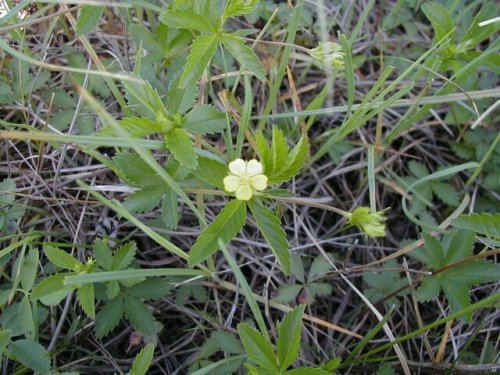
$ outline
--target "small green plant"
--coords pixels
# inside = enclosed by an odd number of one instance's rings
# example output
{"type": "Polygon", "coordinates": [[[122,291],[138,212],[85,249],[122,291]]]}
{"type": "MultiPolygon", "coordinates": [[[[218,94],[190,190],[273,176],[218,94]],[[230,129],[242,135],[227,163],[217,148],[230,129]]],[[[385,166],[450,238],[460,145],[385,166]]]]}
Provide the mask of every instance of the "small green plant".
{"type": "Polygon", "coordinates": [[[17,220],[22,217],[25,211],[25,207],[21,204],[15,201],[15,196],[11,193],[16,189],[16,185],[14,181],[10,179],[4,179],[0,184],[0,233],[8,234],[12,234],[16,231],[17,225],[17,220]]]}

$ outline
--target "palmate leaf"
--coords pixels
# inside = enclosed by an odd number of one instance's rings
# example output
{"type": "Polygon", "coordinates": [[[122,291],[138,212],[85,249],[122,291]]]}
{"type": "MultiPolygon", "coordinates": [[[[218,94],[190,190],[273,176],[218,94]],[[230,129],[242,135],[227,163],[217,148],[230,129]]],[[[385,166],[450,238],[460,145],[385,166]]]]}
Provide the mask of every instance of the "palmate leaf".
{"type": "Polygon", "coordinates": [[[175,128],[165,134],[165,143],[167,147],[172,153],[178,162],[184,166],[190,169],[195,169],[197,166],[197,155],[194,149],[193,144],[189,136],[186,131],[180,128],[175,128]]]}
{"type": "Polygon", "coordinates": [[[112,264],[112,270],[116,271],[124,269],[129,266],[134,258],[137,248],[135,241],[131,241],[118,248],[115,253],[113,257],[112,264]]]}
{"type": "Polygon", "coordinates": [[[216,34],[205,36],[200,36],[194,40],[182,75],[180,81],[179,85],[181,88],[185,88],[196,83],[203,73],[215,53],[218,43],[218,38],[216,34]]]}
{"type": "Polygon", "coordinates": [[[211,224],[201,233],[191,250],[189,257],[189,266],[192,267],[200,263],[212,255],[219,248],[218,239],[221,238],[226,244],[230,241],[239,233],[245,222],[246,218],[246,205],[244,201],[238,200],[232,200],[223,208],[212,224],[211,224]]]}
{"type": "Polygon", "coordinates": [[[440,40],[446,36],[454,27],[453,20],[448,10],[441,5],[432,1],[427,3],[423,4],[421,8],[424,13],[431,23],[433,27],[436,34],[436,39],[440,40]]]}
{"type": "MultiPolygon", "coordinates": [[[[427,260],[427,264],[430,269],[436,269],[451,266],[453,266],[435,275],[427,276],[417,291],[416,295],[418,299],[428,301],[437,296],[440,290],[443,290],[450,304],[451,311],[456,312],[461,310],[470,306],[469,289],[472,286],[480,283],[500,280],[500,265],[484,260],[476,260],[455,266],[451,265],[467,260],[473,253],[474,233],[466,230],[457,230],[453,235],[447,247],[443,245],[429,235],[424,234],[425,244],[425,252],[427,260]]],[[[469,322],[472,316],[470,312],[461,318],[469,322]]]]}
{"type": "Polygon", "coordinates": [[[298,174],[305,164],[307,160],[309,153],[309,144],[306,137],[302,137],[294,148],[288,153],[286,163],[282,172],[275,175],[269,178],[269,184],[279,184],[285,182],[289,180],[293,177],[298,174]]]}
{"type": "Polygon", "coordinates": [[[242,68],[251,71],[257,78],[263,82],[266,82],[266,74],[264,70],[261,62],[255,53],[247,46],[242,38],[234,34],[225,33],[220,37],[220,41],[223,45],[240,64],[242,68]]]}
{"type": "Polygon", "coordinates": [[[267,243],[268,243],[277,259],[284,273],[288,275],[291,269],[291,259],[285,232],[282,227],[279,218],[270,210],[265,207],[259,202],[258,202],[253,199],[247,202],[257,224],[267,243]]]}
{"type": "Polygon", "coordinates": [[[223,14],[223,20],[226,20],[227,18],[234,17],[246,14],[252,12],[257,6],[260,0],[228,0],[225,8],[223,14]]]}

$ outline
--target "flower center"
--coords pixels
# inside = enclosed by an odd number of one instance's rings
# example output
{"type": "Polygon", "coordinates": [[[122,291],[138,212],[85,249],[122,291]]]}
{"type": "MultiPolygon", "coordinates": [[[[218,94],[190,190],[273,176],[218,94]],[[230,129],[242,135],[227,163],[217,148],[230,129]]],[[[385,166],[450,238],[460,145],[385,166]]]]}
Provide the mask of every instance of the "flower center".
{"type": "Polygon", "coordinates": [[[244,173],[239,177],[239,181],[240,185],[248,185],[250,180],[250,175],[248,173],[244,173]]]}

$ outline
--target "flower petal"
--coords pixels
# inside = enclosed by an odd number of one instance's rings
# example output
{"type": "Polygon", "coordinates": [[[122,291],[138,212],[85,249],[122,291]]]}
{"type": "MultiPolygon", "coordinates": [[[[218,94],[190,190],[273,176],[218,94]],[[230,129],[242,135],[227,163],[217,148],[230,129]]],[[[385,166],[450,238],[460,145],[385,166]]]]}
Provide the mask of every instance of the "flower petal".
{"type": "Polygon", "coordinates": [[[235,159],[235,160],[229,163],[229,171],[233,174],[237,176],[240,176],[247,172],[246,171],[247,164],[244,160],[240,159],[235,159]]]}
{"type": "Polygon", "coordinates": [[[251,187],[250,188],[249,184],[245,184],[241,186],[240,186],[236,192],[236,198],[240,200],[244,200],[246,201],[250,199],[251,199],[253,193],[251,187]]]}
{"type": "Polygon", "coordinates": [[[225,190],[229,192],[234,192],[239,188],[240,184],[240,178],[236,176],[233,175],[229,175],[225,177],[223,181],[225,190]]]}
{"type": "Polygon", "coordinates": [[[251,160],[247,162],[246,172],[251,176],[257,175],[262,173],[263,169],[263,167],[261,163],[254,159],[251,160]]]}
{"type": "Polygon", "coordinates": [[[250,183],[253,189],[258,190],[262,190],[266,189],[268,180],[268,177],[262,174],[260,174],[250,177],[250,183]]]}

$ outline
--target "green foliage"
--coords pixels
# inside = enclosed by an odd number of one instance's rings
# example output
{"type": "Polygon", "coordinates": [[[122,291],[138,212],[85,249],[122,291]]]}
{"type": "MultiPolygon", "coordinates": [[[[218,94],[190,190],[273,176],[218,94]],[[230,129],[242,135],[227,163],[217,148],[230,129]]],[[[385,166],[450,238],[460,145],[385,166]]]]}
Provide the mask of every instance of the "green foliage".
{"type": "Polygon", "coordinates": [[[260,61],[250,48],[245,45],[244,39],[237,34],[227,32],[223,27],[228,18],[239,16],[251,12],[257,6],[258,0],[230,0],[226,4],[224,9],[215,22],[210,22],[214,13],[215,3],[204,7],[202,11],[196,7],[186,11],[173,8],[161,13],[160,21],[172,28],[187,29],[202,33],[193,40],[188,58],[179,82],[181,89],[196,83],[200,78],[209,65],[219,45],[225,48],[240,64],[243,69],[248,69],[262,81],[266,81],[265,72],[260,61]]]}
{"type": "Polygon", "coordinates": [[[85,6],[81,8],[81,12],[76,25],[76,35],[79,36],[83,35],[93,30],[97,25],[101,18],[105,8],[104,6],[85,6]]]}
{"type": "MultiPolygon", "coordinates": [[[[421,215],[425,212],[426,208],[434,206],[433,205],[432,201],[434,197],[446,204],[453,207],[458,206],[460,199],[460,195],[450,183],[444,182],[441,180],[431,180],[416,186],[411,191],[412,195],[410,211],[414,214],[421,215]]],[[[411,175],[402,178],[403,183],[407,186],[409,186],[417,181],[427,177],[429,173],[428,169],[421,163],[414,161],[410,161],[408,165],[411,175]]]]}
{"type": "Polygon", "coordinates": [[[155,348],[153,344],[148,344],[141,350],[134,360],[132,368],[129,375],[145,375],[150,367],[152,361],[155,348]]]}
{"type": "Polygon", "coordinates": [[[283,284],[278,289],[278,295],[273,298],[274,302],[289,303],[297,299],[299,303],[312,304],[316,297],[328,295],[332,293],[332,287],[329,283],[319,282],[331,268],[330,264],[321,256],[315,257],[311,262],[307,261],[305,268],[302,258],[296,255],[292,254],[291,259],[291,271],[297,282],[293,284],[283,284]],[[307,274],[304,269],[308,270],[307,274]]]}
{"type": "MultiPolygon", "coordinates": [[[[386,262],[384,267],[378,272],[368,271],[363,272],[363,281],[367,284],[369,288],[365,289],[364,293],[367,298],[374,303],[386,297],[402,287],[406,286],[408,284],[408,280],[396,271],[400,267],[396,260],[391,260],[386,262]]],[[[389,307],[398,303],[398,299],[395,297],[400,297],[407,294],[409,290],[405,289],[400,291],[394,296],[387,299],[383,302],[389,307]]]]}
{"type": "Polygon", "coordinates": [[[309,144],[306,137],[301,137],[299,141],[293,149],[289,149],[285,138],[282,131],[273,126],[271,146],[269,147],[265,137],[261,132],[257,133],[256,138],[257,151],[259,155],[264,168],[264,172],[268,178],[269,185],[279,184],[287,181],[299,173],[306,163],[309,153],[309,144]]]}
{"type": "Polygon", "coordinates": [[[301,374],[324,375],[331,373],[321,368],[300,368],[292,370],[287,369],[296,361],[300,346],[302,327],[302,317],[305,309],[305,305],[300,305],[288,313],[278,326],[277,353],[271,342],[255,329],[246,323],[240,323],[238,326],[238,333],[250,363],[244,365],[251,374],[267,374],[271,375],[288,374],[301,374]]]}
{"type": "Polygon", "coordinates": [[[25,211],[25,207],[20,204],[15,202],[15,197],[12,193],[16,188],[15,182],[11,179],[4,179],[0,184],[0,233],[9,234],[14,233],[17,227],[16,221],[23,216],[25,211]]]}
{"type": "Polygon", "coordinates": [[[281,225],[280,219],[270,210],[256,200],[254,199],[247,202],[251,212],[254,217],[258,227],[277,259],[284,273],[289,275],[291,267],[290,253],[288,243],[286,238],[286,234],[281,225]]]}
{"type": "MultiPolygon", "coordinates": [[[[481,259],[470,259],[473,254],[475,233],[467,230],[457,230],[450,236],[446,236],[441,242],[437,239],[428,234],[424,234],[426,264],[428,270],[440,272],[426,277],[417,291],[417,299],[424,301],[428,301],[437,296],[440,290],[444,292],[450,304],[453,313],[470,306],[469,290],[471,286],[485,282],[500,280],[500,265],[481,259]]],[[[461,317],[467,321],[471,321],[471,312],[461,317]]]]}
{"type": "Polygon", "coordinates": [[[490,237],[496,240],[500,240],[500,213],[492,215],[487,213],[482,213],[480,214],[462,215],[452,221],[452,224],[459,229],[473,231],[480,234],[490,237]]]}
{"type": "Polygon", "coordinates": [[[39,343],[31,340],[21,339],[13,342],[11,349],[11,353],[17,361],[18,361],[28,368],[33,370],[43,375],[50,373],[50,356],[46,349],[39,343]]]}
{"type": "Polygon", "coordinates": [[[241,231],[246,219],[246,205],[244,201],[236,200],[232,200],[224,207],[216,218],[200,235],[191,249],[189,257],[189,265],[192,267],[204,261],[219,249],[219,238],[225,243],[229,242],[241,231]]]}

